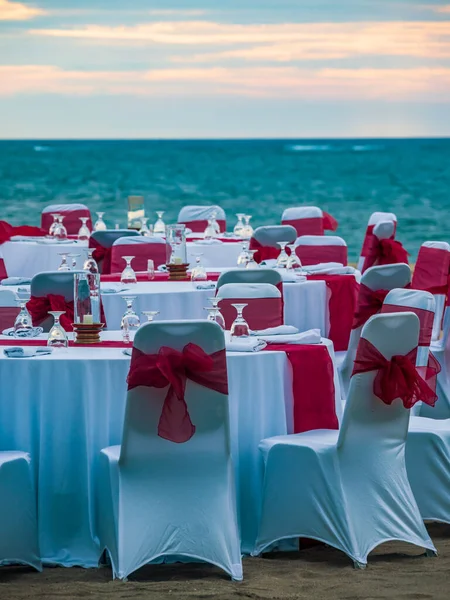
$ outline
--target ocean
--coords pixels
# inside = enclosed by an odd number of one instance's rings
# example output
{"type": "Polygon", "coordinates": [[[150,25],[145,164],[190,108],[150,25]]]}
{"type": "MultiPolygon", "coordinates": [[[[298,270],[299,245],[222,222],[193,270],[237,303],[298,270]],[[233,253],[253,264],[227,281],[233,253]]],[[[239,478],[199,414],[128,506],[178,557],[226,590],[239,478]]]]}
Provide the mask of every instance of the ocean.
{"type": "Polygon", "coordinates": [[[447,240],[450,236],[447,220],[450,213],[450,139],[278,140],[136,141],[0,141],[0,218],[14,224],[39,225],[41,209],[50,203],[83,202],[94,211],[104,211],[107,225],[126,225],[127,199],[129,195],[144,195],[147,215],[154,221],[156,210],[165,210],[165,223],[175,222],[179,209],[186,204],[219,204],[226,210],[229,231],[234,225],[236,211],[253,214],[252,225],[279,224],[283,208],[300,205],[318,205],[339,220],[338,234],[348,242],[350,260],[357,260],[369,214],[377,210],[395,212],[398,218],[397,238],[402,242],[414,260],[421,243],[426,240],[447,240]]]}

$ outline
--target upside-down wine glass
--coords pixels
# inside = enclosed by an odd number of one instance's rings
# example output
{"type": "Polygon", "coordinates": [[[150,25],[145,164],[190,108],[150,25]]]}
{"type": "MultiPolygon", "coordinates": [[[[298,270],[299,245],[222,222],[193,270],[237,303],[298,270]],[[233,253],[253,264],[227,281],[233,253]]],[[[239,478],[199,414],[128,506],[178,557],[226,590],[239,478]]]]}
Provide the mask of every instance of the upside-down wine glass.
{"type": "Polygon", "coordinates": [[[98,265],[93,256],[94,249],[86,249],[87,253],[87,257],[83,265],[83,270],[87,271],[91,273],[99,273],[98,265]]]}
{"type": "Polygon", "coordinates": [[[245,222],[244,229],[243,233],[240,234],[246,239],[250,239],[253,234],[254,230],[250,224],[251,215],[244,215],[245,222]]]}
{"type": "Polygon", "coordinates": [[[61,256],[61,263],[59,267],[58,266],[58,271],[69,271],[71,270],[70,266],[67,261],[67,253],[60,253],[57,255],[61,256]]]}
{"type": "Polygon", "coordinates": [[[255,260],[254,256],[257,251],[258,250],[248,250],[248,254],[249,258],[245,268],[248,269],[259,269],[259,265],[255,260]]]}
{"type": "Polygon", "coordinates": [[[58,215],[57,218],[57,222],[56,226],[54,230],[53,237],[59,241],[63,241],[67,239],[67,230],[63,223],[64,217],[63,215],[58,215]]]}
{"type": "Polygon", "coordinates": [[[146,318],[148,323],[154,321],[154,318],[158,315],[160,311],[141,311],[141,312],[146,318]]]}
{"type": "Polygon", "coordinates": [[[289,255],[286,252],[286,247],[288,243],[289,242],[281,241],[276,243],[280,246],[281,250],[279,256],[278,254],[276,266],[278,268],[286,268],[289,259],[289,255]]]}
{"type": "Polygon", "coordinates": [[[154,234],[165,234],[165,224],[162,218],[164,214],[164,211],[156,211],[157,216],[158,218],[154,225],[153,230],[154,234]]]}
{"type": "Polygon", "coordinates": [[[238,237],[241,237],[244,226],[243,219],[245,215],[242,213],[237,213],[236,216],[238,220],[233,230],[234,235],[238,237]]]}
{"type": "Polygon", "coordinates": [[[61,216],[57,213],[52,213],[51,215],[53,218],[53,222],[51,225],[49,229],[49,235],[53,237],[54,235],[55,229],[57,228],[58,222],[58,217],[61,216]]]}
{"type": "Polygon", "coordinates": [[[206,281],[207,279],[207,275],[205,267],[203,266],[201,262],[201,258],[204,254],[198,254],[196,257],[196,264],[192,270],[191,273],[191,281],[206,281]]]}
{"type": "Polygon", "coordinates": [[[47,346],[55,348],[67,348],[68,344],[68,340],[67,335],[64,329],[60,323],[60,318],[66,311],[50,311],[47,313],[54,317],[54,323],[48,334],[47,346]]]}
{"type": "Polygon", "coordinates": [[[241,252],[238,257],[237,262],[237,266],[243,268],[245,268],[249,260],[249,241],[245,241],[242,246],[242,248],[241,252]]]}
{"type": "Polygon", "coordinates": [[[71,257],[71,266],[72,270],[76,270],[77,268],[77,257],[78,259],[81,255],[79,254],[71,253],[67,255],[70,259],[71,257]]]}
{"type": "Polygon", "coordinates": [[[211,214],[211,224],[215,232],[216,236],[217,237],[220,233],[220,226],[217,221],[217,211],[213,210],[211,214]]]}
{"type": "Polygon", "coordinates": [[[301,261],[296,252],[296,247],[295,243],[294,243],[286,245],[288,249],[289,248],[291,253],[290,253],[286,266],[287,269],[302,270],[302,265],[301,261]]]}
{"type": "Polygon", "coordinates": [[[236,337],[247,337],[250,335],[250,331],[249,327],[247,323],[243,317],[243,309],[249,305],[246,303],[233,304],[231,305],[236,309],[237,313],[237,317],[232,324],[230,330],[231,338],[236,337]]]}
{"type": "Polygon", "coordinates": [[[80,220],[82,224],[78,232],[78,240],[81,241],[85,241],[89,240],[90,236],[90,231],[87,225],[88,217],[79,217],[80,220]]]}
{"type": "Polygon", "coordinates": [[[148,217],[143,217],[140,219],[141,225],[141,227],[139,233],[143,236],[150,236],[151,234],[148,225],[147,226],[148,217]]]}
{"type": "Polygon", "coordinates": [[[225,320],[220,310],[219,306],[220,298],[215,297],[211,297],[207,299],[210,301],[212,308],[213,308],[217,311],[216,312],[214,316],[214,321],[220,325],[222,329],[226,329],[225,320]]]}
{"type": "Polygon", "coordinates": [[[123,315],[121,322],[121,329],[123,329],[127,326],[129,330],[138,329],[140,326],[140,320],[138,315],[134,310],[133,306],[133,302],[136,298],[136,296],[122,296],[122,297],[126,304],[126,309],[123,315]]]}
{"type": "Polygon", "coordinates": [[[13,330],[14,328],[14,336],[23,338],[24,337],[31,337],[33,333],[33,327],[32,318],[26,306],[27,299],[20,299],[20,311],[15,320],[13,330]]]}
{"type": "Polygon", "coordinates": [[[124,284],[133,284],[137,283],[137,279],[136,274],[131,265],[131,263],[135,256],[123,256],[122,258],[126,261],[126,265],[124,270],[122,271],[120,281],[124,284]]]}
{"type": "Polygon", "coordinates": [[[204,232],[204,239],[213,239],[217,237],[217,234],[215,226],[212,219],[208,219],[208,224],[204,232]]]}
{"type": "Polygon", "coordinates": [[[94,230],[97,231],[105,231],[107,228],[106,224],[103,219],[103,217],[105,213],[103,212],[96,212],[97,216],[98,217],[96,223],[95,221],[94,230]]]}

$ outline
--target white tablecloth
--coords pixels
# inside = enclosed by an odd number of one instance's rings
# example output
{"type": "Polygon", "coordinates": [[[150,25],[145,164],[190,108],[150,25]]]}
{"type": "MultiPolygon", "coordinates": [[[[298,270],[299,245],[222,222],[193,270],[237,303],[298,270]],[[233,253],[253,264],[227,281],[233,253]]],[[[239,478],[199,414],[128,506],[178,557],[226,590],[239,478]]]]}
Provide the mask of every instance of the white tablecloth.
{"type": "Polygon", "coordinates": [[[192,268],[196,262],[196,256],[202,254],[201,261],[203,266],[211,268],[233,268],[237,266],[237,259],[242,250],[242,242],[227,242],[215,244],[204,244],[193,242],[187,242],[187,255],[188,261],[192,268]]]}
{"type": "MultiPolygon", "coordinates": [[[[95,511],[95,475],[100,449],[121,442],[126,394],[126,380],[130,359],[117,348],[70,348],[46,356],[27,359],[10,359],[0,353],[0,379],[3,385],[0,400],[0,450],[20,450],[30,452],[35,472],[39,502],[38,516],[41,553],[44,561],[66,565],[96,566],[100,553],[96,536],[95,511]]],[[[258,353],[228,353],[229,401],[232,451],[235,468],[243,552],[252,550],[258,522],[262,472],[258,444],[262,438],[288,433],[292,426],[292,383],[290,365],[284,352],[262,352],[258,353]]],[[[340,410],[340,393],[336,377],[336,404],[340,410]]],[[[332,354],[332,344],[324,341],[332,354]]]]}

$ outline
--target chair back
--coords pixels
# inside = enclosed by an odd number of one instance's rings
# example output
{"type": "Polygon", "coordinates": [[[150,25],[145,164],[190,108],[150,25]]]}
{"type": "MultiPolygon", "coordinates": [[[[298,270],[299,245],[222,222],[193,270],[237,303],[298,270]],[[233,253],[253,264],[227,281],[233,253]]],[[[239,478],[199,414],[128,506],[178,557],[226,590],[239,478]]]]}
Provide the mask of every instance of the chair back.
{"type": "MultiPolygon", "coordinates": [[[[72,271],[66,272],[62,271],[46,272],[39,273],[32,278],[30,289],[31,297],[46,297],[50,294],[54,295],[63,296],[66,302],[74,302],[74,275],[76,272],[85,273],[81,271],[72,271]]],[[[45,320],[38,324],[43,328],[45,332],[49,331],[53,324],[53,318],[50,314],[45,320]]]]}
{"type": "Polygon", "coordinates": [[[212,217],[212,213],[216,212],[216,220],[220,228],[220,232],[226,232],[226,216],[224,211],[220,206],[214,205],[209,206],[189,205],[183,207],[180,211],[178,217],[178,223],[185,224],[186,227],[197,233],[203,233],[208,225],[208,220],[212,217]]]}
{"type": "Polygon", "coordinates": [[[340,263],[346,267],[348,262],[347,244],[341,237],[337,236],[313,235],[305,235],[297,238],[296,243],[296,252],[303,266],[314,265],[322,263],[335,262],[340,263]]]}
{"type": "Polygon", "coordinates": [[[334,230],[337,228],[337,224],[332,217],[317,207],[313,206],[308,207],[303,206],[301,207],[292,207],[284,210],[282,216],[282,224],[293,226],[296,230],[297,236],[312,235],[324,235],[324,230],[329,229],[334,230]],[[334,225],[330,224],[333,220],[334,225]]]}
{"type": "Polygon", "coordinates": [[[450,256],[450,246],[447,242],[431,241],[426,241],[421,247],[419,251],[412,279],[412,285],[413,289],[428,291],[433,294],[436,303],[435,314],[432,337],[433,342],[439,340],[443,319],[446,302],[449,290],[450,256]]]}
{"type": "Polygon", "coordinates": [[[237,283],[230,283],[221,286],[217,293],[217,297],[220,298],[219,307],[225,320],[226,330],[230,328],[237,315],[236,310],[232,305],[242,303],[247,304],[243,311],[243,315],[251,330],[260,330],[281,325],[284,323],[283,310],[283,304],[280,291],[273,285],[262,283],[249,284],[237,283]]]}
{"type": "Polygon", "coordinates": [[[91,236],[91,239],[98,243],[98,244],[104,248],[111,248],[116,240],[120,238],[129,237],[133,236],[134,237],[138,236],[141,237],[138,231],[134,230],[124,229],[110,229],[108,230],[98,231],[94,231],[91,236]]]}
{"type": "Polygon", "coordinates": [[[6,289],[0,289],[0,333],[4,330],[13,327],[16,318],[20,311],[19,304],[19,298],[14,291],[6,289]]]}
{"type": "Polygon", "coordinates": [[[357,268],[362,272],[364,269],[365,258],[369,255],[373,242],[374,229],[377,224],[383,221],[392,221],[394,224],[394,237],[397,224],[397,218],[394,213],[382,212],[375,212],[370,216],[362,247],[361,254],[359,258],[357,268]]]}
{"type": "Polygon", "coordinates": [[[115,240],[112,247],[111,256],[111,273],[115,273],[122,272],[126,264],[123,256],[134,256],[132,263],[132,268],[136,271],[147,271],[148,260],[153,259],[155,267],[166,263],[166,245],[165,240],[159,237],[128,236],[115,240]]]}
{"type": "Polygon", "coordinates": [[[88,219],[86,224],[91,231],[92,229],[92,225],[91,214],[89,208],[83,204],[75,203],[70,204],[56,204],[50,205],[44,208],[41,214],[41,228],[48,232],[53,222],[52,214],[56,214],[57,213],[64,217],[63,222],[68,234],[73,235],[77,235],[81,225],[80,217],[87,217],[88,219]]]}
{"type": "MultiPolygon", "coordinates": [[[[187,377],[185,392],[185,399],[190,419],[195,428],[195,434],[186,443],[175,443],[158,435],[158,427],[168,387],[149,387],[142,385],[128,391],[127,396],[120,459],[123,467],[132,469],[141,467],[151,469],[154,474],[160,474],[161,481],[169,485],[168,473],[176,480],[175,473],[179,472],[179,478],[193,477],[193,482],[198,468],[198,457],[207,453],[213,464],[228,462],[230,455],[228,396],[198,384],[187,377]]],[[[203,320],[194,321],[163,321],[145,324],[137,331],[134,341],[134,348],[147,355],[157,355],[163,346],[182,351],[187,344],[192,343],[201,347],[205,353],[210,355],[225,349],[224,333],[218,324],[203,320]]],[[[136,357],[132,356],[132,365],[136,357]]]]}
{"type": "Polygon", "coordinates": [[[268,268],[250,269],[245,269],[235,268],[223,272],[219,277],[217,284],[217,291],[224,285],[233,283],[244,284],[257,284],[264,283],[276,286],[282,294],[282,278],[279,272],[273,269],[268,268]]]}
{"type": "Polygon", "coordinates": [[[280,252],[280,247],[277,242],[283,242],[294,243],[296,238],[296,233],[295,228],[289,225],[277,225],[273,226],[262,226],[257,228],[250,239],[249,250],[256,250],[254,257],[255,261],[259,263],[264,260],[272,259],[276,259],[280,252]]]}

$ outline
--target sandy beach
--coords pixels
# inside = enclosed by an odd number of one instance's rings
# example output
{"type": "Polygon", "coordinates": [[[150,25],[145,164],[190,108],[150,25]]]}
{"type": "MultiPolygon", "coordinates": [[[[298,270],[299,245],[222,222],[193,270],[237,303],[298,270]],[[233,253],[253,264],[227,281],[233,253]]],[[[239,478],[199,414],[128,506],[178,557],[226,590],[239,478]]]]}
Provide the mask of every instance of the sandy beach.
{"type": "Polygon", "coordinates": [[[77,600],[81,598],[113,600],[139,600],[143,599],[162,600],[207,599],[227,600],[236,598],[283,600],[382,600],[386,599],[405,600],[445,600],[449,599],[450,569],[450,525],[430,524],[428,529],[439,553],[438,558],[426,558],[420,549],[402,543],[389,543],[379,547],[371,555],[366,570],[355,570],[349,559],[342,553],[322,545],[314,546],[297,553],[271,553],[262,558],[244,558],[244,583],[233,583],[218,569],[205,565],[169,565],[145,567],[131,576],[128,582],[112,581],[110,569],[47,568],[40,574],[27,568],[15,567],[0,568],[0,600],[22,600],[30,598],[42,600],[77,600]]]}

